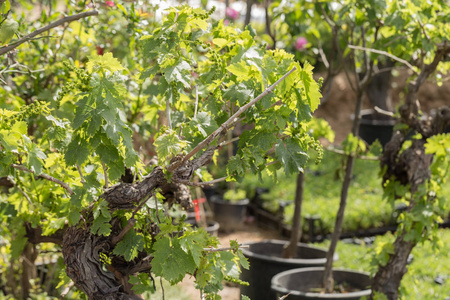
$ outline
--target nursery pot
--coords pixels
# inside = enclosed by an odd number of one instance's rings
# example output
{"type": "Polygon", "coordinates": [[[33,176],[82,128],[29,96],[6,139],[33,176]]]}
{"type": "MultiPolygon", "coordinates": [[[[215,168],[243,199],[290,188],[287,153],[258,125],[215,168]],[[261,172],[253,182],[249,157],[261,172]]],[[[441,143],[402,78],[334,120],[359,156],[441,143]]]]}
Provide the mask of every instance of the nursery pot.
{"type": "MultiPolygon", "coordinates": [[[[317,266],[323,266],[326,261],[327,250],[298,242],[297,253],[297,258],[289,258],[291,259],[282,258],[283,247],[288,244],[288,241],[276,240],[265,240],[260,242],[248,243],[249,248],[243,248],[242,251],[244,255],[248,260],[250,264],[250,270],[243,269],[240,278],[244,281],[248,282],[250,286],[240,286],[241,295],[247,295],[250,299],[267,300],[274,300],[276,293],[270,289],[271,280],[274,275],[284,271],[296,268],[303,268],[317,266]]],[[[338,255],[335,255],[335,261],[338,255]]]]}
{"type": "MultiPolygon", "coordinates": [[[[206,228],[203,228],[212,236],[218,236],[218,232],[220,227],[219,223],[215,221],[207,221],[206,228]]],[[[195,228],[201,227],[197,223],[195,219],[188,219],[187,218],[186,223],[193,224],[191,225],[195,228]]]]}
{"type": "MultiPolygon", "coordinates": [[[[276,293],[276,297],[280,297],[289,294],[288,300],[309,299],[322,300],[331,299],[344,299],[348,300],[353,299],[360,299],[365,296],[369,296],[371,293],[370,284],[371,286],[371,279],[367,273],[341,269],[337,269],[333,270],[333,277],[335,281],[335,284],[341,284],[352,288],[356,291],[351,291],[344,293],[321,294],[310,290],[323,286],[322,285],[322,280],[324,267],[313,267],[309,268],[304,268],[294,269],[282,272],[276,275],[272,278],[271,285],[272,290],[276,293]]],[[[271,298],[275,299],[279,298],[271,298]]]]}
{"type": "Polygon", "coordinates": [[[374,110],[369,109],[367,110],[362,110],[360,114],[361,118],[359,128],[359,136],[370,145],[377,139],[378,139],[383,147],[389,142],[392,136],[393,132],[393,128],[396,122],[394,118],[389,116],[380,114],[375,112],[374,110]]]}
{"type": "Polygon", "coordinates": [[[226,232],[231,232],[236,230],[242,228],[248,205],[250,200],[246,199],[234,202],[223,201],[221,196],[213,196],[211,199],[211,206],[214,213],[214,218],[220,225],[220,230],[226,232]]]}

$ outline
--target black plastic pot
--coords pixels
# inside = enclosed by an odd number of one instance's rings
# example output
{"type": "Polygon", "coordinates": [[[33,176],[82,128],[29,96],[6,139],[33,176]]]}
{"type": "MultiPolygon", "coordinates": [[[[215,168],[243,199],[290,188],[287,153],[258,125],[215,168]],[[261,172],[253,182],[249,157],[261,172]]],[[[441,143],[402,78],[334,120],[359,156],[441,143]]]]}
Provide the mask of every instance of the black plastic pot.
{"type": "Polygon", "coordinates": [[[333,277],[335,281],[335,284],[343,284],[358,289],[358,291],[345,293],[324,294],[309,292],[308,291],[322,286],[323,267],[313,267],[311,268],[304,268],[294,269],[282,272],[274,276],[271,282],[271,288],[276,293],[276,297],[280,297],[289,294],[288,300],[300,300],[311,299],[320,300],[333,299],[348,300],[361,299],[362,297],[369,296],[371,292],[370,288],[371,280],[367,273],[348,270],[338,269],[333,270],[333,277]]]}
{"type": "MultiPolygon", "coordinates": [[[[250,284],[249,286],[240,286],[241,295],[247,295],[250,299],[267,300],[274,300],[276,293],[270,289],[270,286],[272,277],[281,272],[296,268],[304,268],[316,266],[323,266],[326,261],[326,256],[327,250],[301,243],[298,244],[297,258],[287,259],[282,257],[282,252],[284,247],[289,241],[275,240],[265,240],[260,242],[248,243],[249,248],[242,248],[243,253],[250,263],[250,270],[243,269],[240,278],[250,284]]],[[[338,258],[336,254],[335,260],[338,258]]]]}
{"type": "Polygon", "coordinates": [[[389,116],[377,113],[373,110],[369,109],[370,110],[361,110],[361,119],[359,129],[359,136],[370,145],[377,139],[378,139],[383,147],[390,141],[393,133],[393,128],[396,122],[395,119],[389,116]]]}
{"type": "Polygon", "coordinates": [[[242,228],[247,209],[247,205],[249,204],[249,200],[247,199],[235,202],[223,201],[221,197],[213,196],[211,199],[211,206],[214,213],[214,218],[220,225],[220,231],[231,232],[242,228]]]}

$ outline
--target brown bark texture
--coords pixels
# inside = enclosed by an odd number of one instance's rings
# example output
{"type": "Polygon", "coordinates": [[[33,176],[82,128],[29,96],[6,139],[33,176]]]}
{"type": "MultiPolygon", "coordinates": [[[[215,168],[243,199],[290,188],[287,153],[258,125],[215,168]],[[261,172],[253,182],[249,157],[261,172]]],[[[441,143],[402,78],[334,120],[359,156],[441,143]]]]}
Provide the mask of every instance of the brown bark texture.
{"type": "MultiPolygon", "coordinates": [[[[85,293],[91,300],[110,299],[141,299],[134,294],[128,281],[129,276],[141,272],[151,272],[151,256],[143,251],[139,253],[137,258],[130,262],[125,261],[123,257],[113,255],[112,252],[117,241],[117,236],[123,236],[123,227],[118,219],[114,218],[111,220],[112,232],[108,237],[90,233],[90,223],[93,217],[88,215],[86,223],[81,221],[79,225],[70,227],[65,230],[62,241],[62,250],[66,267],[66,273],[74,282],[76,287],[85,293]],[[101,253],[107,254],[111,259],[111,264],[105,265],[101,260],[101,253]]],[[[125,209],[135,209],[159,188],[169,205],[176,203],[187,209],[192,206],[189,190],[182,182],[189,181],[195,169],[207,164],[211,161],[214,150],[210,148],[197,158],[186,162],[179,167],[172,173],[170,182],[161,167],[155,167],[151,173],[138,182],[132,183],[119,183],[106,189],[100,197],[108,202],[110,210],[125,209]]],[[[40,236],[39,230],[29,230],[29,234],[36,242],[40,238],[49,238],[40,236]]],[[[152,235],[156,235],[158,231],[156,222],[148,225],[152,235]]],[[[59,233],[53,238],[60,237],[59,233]]]]}
{"type": "MultiPolygon", "coordinates": [[[[407,124],[411,130],[422,135],[421,139],[413,140],[410,147],[402,151],[402,147],[410,131],[396,131],[391,140],[385,147],[381,161],[381,169],[386,168],[386,172],[383,176],[383,184],[388,180],[395,180],[405,186],[409,185],[411,196],[417,191],[420,185],[429,180],[431,175],[430,167],[433,157],[425,153],[425,144],[427,138],[444,132],[445,128],[450,125],[450,108],[445,106],[440,108],[436,113],[425,118],[419,115],[420,109],[417,93],[421,85],[429,75],[435,71],[438,64],[444,57],[450,53],[450,47],[445,43],[436,53],[434,60],[430,65],[426,65],[416,79],[409,84],[405,104],[398,109],[401,116],[401,122],[407,124]]],[[[401,281],[407,270],[407,258],[417,242],[404,239],[407,232],[403,230],[397,234],[394,244],[394,254],[390,255],[387,265],[380,266],[373,280],[372,291],[384,294],[390,300],[398,299],[398,293],[401,281]]],[[[408,212],[416,205],[412,198],[407,209],[408,212]]]]}

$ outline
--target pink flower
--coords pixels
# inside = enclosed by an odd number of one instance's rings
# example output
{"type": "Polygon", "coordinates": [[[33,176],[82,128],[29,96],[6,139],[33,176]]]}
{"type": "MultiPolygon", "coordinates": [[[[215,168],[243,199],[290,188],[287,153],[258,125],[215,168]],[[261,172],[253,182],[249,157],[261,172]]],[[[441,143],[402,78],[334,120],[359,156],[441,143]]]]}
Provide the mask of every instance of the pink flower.
{"type": "Polygon", "coordinates": [[[227,19],[225,19],[223,23],[224,23],[225,26],[228,26],[229,24],[229,20],[227,19]]]}
{"type": "Polygon", "coordinates": [[[298,51],[302,50],[308,42],[306,38],[302,37],[298,37],[294,45],[295,49],[298,51]]]}
{"type": "Polygon", "coordinates": [[[105,4],[110,7],[114,7],[115,5],[114,1],[106,1],[105,4]]]}
{"type": "Polygon", "coordinates": [[[239,18],[240,14],[238,11],[230,7],[227,7],[226,10],[226,17],[232,20],[235,20],[239,18]]]}

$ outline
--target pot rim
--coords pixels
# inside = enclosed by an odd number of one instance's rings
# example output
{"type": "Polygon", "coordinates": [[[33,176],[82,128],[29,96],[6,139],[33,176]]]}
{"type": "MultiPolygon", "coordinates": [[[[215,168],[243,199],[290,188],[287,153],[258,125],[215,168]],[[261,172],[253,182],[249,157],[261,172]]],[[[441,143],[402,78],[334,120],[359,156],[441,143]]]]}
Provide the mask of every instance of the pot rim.
{"type": "MultiPolygon", "coordinates": [[[[312,264],[310,263],[318,264],[322,264],[322,265],[326,263],[326,258],[314,258],[310,259],[300,258],[289,258],[275,257],[273,256],[260,254],[250,251],[249,248],[242,248],[241,250],[245,256],[262,260],[269,260],[274,261],[281,264],[312,264]]],[[[264,240],[253,242],[245,242],[241,245],[246,246],[250,246],[256,244],[260,244],[269,243],[283,245],[287,244],[290,241],[271,239],[264,240]]],[[[310,245],[303,243],[298,243],[297,246],[312,248],[317,250],[321,250],[327,253],[327,249],[310,245]]],[[[336,253],[334,256],[334,260],[338,260],[338,256],[336,253]]]]}
{"type": "MultiPolygon", "coordinates": [[[[284,294],[288,294],[298,296],[304,296],[314,298],[336,299],[352,297],[358,297],[369,296],[371,293],[371,289],[366,289],[354,292],[350,292],[345,294],[324,294],[308,292],[304,292],[296,290],[291,290],[277,284],[275,282],[279,281],[279,278],[293,273],[303,273],[311,271],[324,271],[325,267],[308,267],[306,268],[298,268],[285,271],[279,273],[274,276],[271,281],[271,289],[277,292],[284,294]]],[[[333,268],[333,272],[344,272],[357,273],[362,275],[371,276],[366,272],[353,270],[341,268],[333,268]]]]}
{"type": "Polygon", "coordinates": [[[223,204],[228,205],[248,205],[250,201],[248,200],[250,199],[246,198],[238,201],[231,201],[211,199],[211,202],[223,204]]]}

